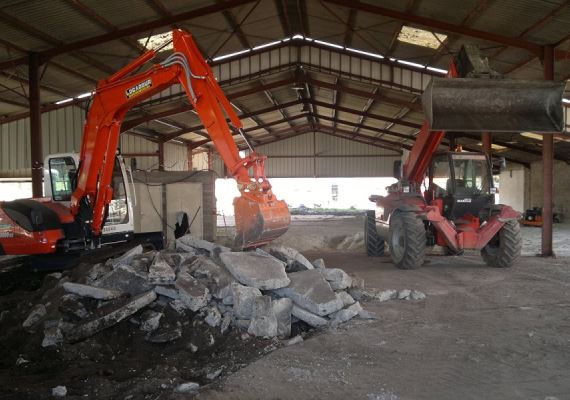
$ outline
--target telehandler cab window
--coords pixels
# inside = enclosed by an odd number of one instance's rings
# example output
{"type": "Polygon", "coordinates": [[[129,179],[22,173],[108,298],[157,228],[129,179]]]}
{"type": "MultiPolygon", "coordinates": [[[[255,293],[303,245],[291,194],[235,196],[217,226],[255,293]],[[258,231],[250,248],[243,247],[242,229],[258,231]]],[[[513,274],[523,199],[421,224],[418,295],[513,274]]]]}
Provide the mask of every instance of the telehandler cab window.
{"type": "Polygon", "coordinates": [[[432,188],[436,193],[436,198],[444,197],[450,189],[449,186],[449,181],[451,177],[450,170],[449,159],[446,157],[442,157],[435,160],[433,164],[433,171],[432,180],[433,184],[432,188]]]}
{"type": "Polygon", "coordinates": [[[71,178],[76,172],[76,168],[74,160],[72,157],[59,157],[55,158],[50,158],[49,162],[50,180],[51,181],[52,197],[55,201],[70,201],[73,189],[71,183],[72,179],[71,178]]]}
{"type": "Polygon", "coordinates": [[[462,195],[472,195],[489,193],[490,189],[490,184],[488,174],[488,167],[486,159],[468,159],[454,158],[453,161],[455,180],[455,194],[462,195]]]}

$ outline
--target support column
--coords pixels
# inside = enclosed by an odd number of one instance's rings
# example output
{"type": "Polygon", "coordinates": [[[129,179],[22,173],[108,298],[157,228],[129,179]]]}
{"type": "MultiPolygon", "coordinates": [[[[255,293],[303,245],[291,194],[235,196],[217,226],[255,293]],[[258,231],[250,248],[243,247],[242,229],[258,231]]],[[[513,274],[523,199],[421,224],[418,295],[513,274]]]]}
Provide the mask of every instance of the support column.
{"type": "Polygon", "coordinates": [[[29,86],[29,104],[30,126],[31,167],[32,187],[32,194],[34,198],[43,197],[43,157],[42,142],[41,121],[40,98],[40,76],[39,72],[40,64],[40,55],[37,53],[29,53],[29,70],[28,74],[29,86]]]}
{"type": "Polygon", "coordinates": [[[188,171],[192,171],[193,169],[193,151],[191,146],[189,145],[187,145],[187,155],[188,163],[187,167],[188,171]]]}
{"type": "Polygon", "coordinates": [[[454,133],[447,133],[447,136],[449,144],[449,150],[451,151],[455,151],[456,147],[456,134],[454,133]]]}
{"type": "Polygon", "coordinates": [[[159,142],[158,145],[158,168],[160,171],[164,171],[164,142],[159,142]]]}
{"type": "MultiPolygon", "coordinates": [[[[554,150],[553,147],[553,134],[545,134],[543,137],[542,160],[543,168],[543,197],[542,218],[543,222],[542,229],[542,256],[549,257],[553,255],[553,163],[554,150]]],[[[545,80],[554,80],[554,46],[549,45],[544,47],[543,67],[545,80]]]]}
{"type": "Polygon", "coordinates": [[[491,157],[492,153],[492,137],[490,132],[482,132],[481,136],[483,153],[484,152],[488,157],[491,157]]]}

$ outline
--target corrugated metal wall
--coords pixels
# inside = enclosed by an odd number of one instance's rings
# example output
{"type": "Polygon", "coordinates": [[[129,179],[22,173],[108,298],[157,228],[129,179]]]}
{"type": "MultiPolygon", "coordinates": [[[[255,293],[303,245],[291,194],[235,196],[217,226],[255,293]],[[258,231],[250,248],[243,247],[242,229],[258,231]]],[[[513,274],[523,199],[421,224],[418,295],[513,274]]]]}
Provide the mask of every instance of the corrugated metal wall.
{"type": "MultiPolygon", "coordinates": [[[[42,113],[42,140],[44,157],[49,154],[71,152],[79,152],[81,147],[82,134],[85,115],[85,111],[77,106],[70,106],[48,112],[42,113]]],[[[30,135],[29,118],[0,125],[0,178],[29,178],[31,174],[30,163],[30,135]]],[[[165,165],[167,170],[180,171],[186,171],[188,163],[186,146],[174,143],[166,143],[165,148],[165,165]]],[[[121,134],[120,148],[123,153],[149,153],[157,151],[159,145],[138,136],[121,134]]],[[[157,157],[137,157],[137,166],[142,169],[151,169],[156,166],[158,161],[157,157]]]]}
{"type": "MultiPolygon", "coordinates": [[[[393,177],[393,162],[400,159],[400,156],[391,151],[320,133],[309,133],[303,135],[263,146],[258,146],[256,150],[268,156],[266,163],[266,170],[268,178],[286,177],[393,177]]],[[[214,170],[223,177],[223,161],[216,155],[214,161],[214,170]]]]}
{"type": "MultiPolygon", "coordinates": [[[[42,128],[43,156],[56,153],[79,151],[80,148],[85,111],[77,106],[70,106],[41,114],[42,128]]],[[[30,135],[29,118],[24,119],[0,125],[0,178],[12,177],[17,178],[27,177],[31,176],[30,161],[30,135]]]]}

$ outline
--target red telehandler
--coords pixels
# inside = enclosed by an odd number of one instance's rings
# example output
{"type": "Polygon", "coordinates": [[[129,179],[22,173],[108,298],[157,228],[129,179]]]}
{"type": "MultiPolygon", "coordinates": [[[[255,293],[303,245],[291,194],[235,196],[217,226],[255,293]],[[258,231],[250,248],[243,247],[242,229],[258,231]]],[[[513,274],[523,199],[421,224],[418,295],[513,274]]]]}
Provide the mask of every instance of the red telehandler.
{"type": "Polygon", "coordinates": [[[387,240],[393,264],[402,269],[420,268],[424,261],[426,246],[443,245],[447,254],[460,254],[466,249],[480,250],[482,257],[487,264],[494,267],[510,267],[520,254],[522,245],[519,222],[521,214],[507,205],[495,204],[496,190],[493,186],[492,161],[486,154],[460,151],[437,152],[446,130],[452,132],[478,131],[515,132],[531,131],[545,133],[561,132],[563,128],[562,98],[565,83],[545,81],[510,80],[491,70],[486,59],[481,58],[477,47],[465,46],[451,62],[447,78],[433,78],[421,98],[426,119],[404,165],[397,160],[394,167],[394,175],[399,181],[389,187],[387,196],[371,196],[370,200],[376,203],[377,211],[369,211],[365,223],[365,239],[368,256],[382,255],[387,240]]]}
{"type": "Polygon", "coordinates": [[[60,166],[59,171],[73,172],[66,204],[59,188],[53,187],[56,197],[18,200],[0,203],[0,254],[27,255],[79,252],[100,247],[102,235],[116,188],[122,186],[113,181],[117,176],[125,178],[124,166],[117,152],[121,124],[126,114],[133,106],[175,84],[181,84],[186,94],[231,174],[236,179],[241,196],[234,200],[236,224],[236,245],[243,248],[255,247],[269,242],[286,232],[290,223],[290,216],[286,203],[275,198],[264,172],[265,156],[256,153],[242,129],[242,124],[217,82],[211,69],[202,56],[190,34],[177,28],[173,33],[173,53],[162,62],[153,65],[144,72],[133,73],[154,58],[160,49],[148,51],[110,77],[99,82],[84,127],[82,146],[76,171],[62,168],[73,163],[72,157],[53,157],[60,166]],[[241,134],[251,150],[248,156],[241,159],[227,117],[234,129],[241,134]],[[117,164],[123,173],[117,173],[117,164]]]}

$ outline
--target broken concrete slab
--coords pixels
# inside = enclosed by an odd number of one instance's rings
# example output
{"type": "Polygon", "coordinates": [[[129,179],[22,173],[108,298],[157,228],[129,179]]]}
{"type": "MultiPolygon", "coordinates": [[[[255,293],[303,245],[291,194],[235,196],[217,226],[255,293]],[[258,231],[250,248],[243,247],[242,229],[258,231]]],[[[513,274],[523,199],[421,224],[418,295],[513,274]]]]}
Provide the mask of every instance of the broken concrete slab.
{"type": "Polygon", "coordinates": [[[381,302],[390,300],[395,299],[398,297],[398,291],[391,289],[387,289],[389,290],[379,291],[377,292],[372,294],[372,298],[381,302]]]}
{"type": "Polygon", "coordinates": [[[122,255],[116,258],[108,260],[107,263],[114,268],[118,267],[120,265],[130,265],[134,257],[138,255],[142,254],[143,250],[142,245],[138,245],[128,251],[122,255]]]}
{"type": "Polygon", "coordinates": [[[272,245],[269,249],[269,253],[280,260],[287,264],[287,271],[288,273],[314,269],[314,266],[300,253],[296,250],[292,248],[284,246],[276,245],[272,245]]]}
{"type": "Polygon", "coordinates": [[[179,268],[184,264],[192,261],[196,257],[194,254],[169,251],[162,251],[161,254],[165,261],[175,270],[179,268]]]}
{"type": "Polygon", "coordinates": [[[67,394],[67,390],[66,386],[57,386],[53,388],[52,389],[52,396],[57,397],[65,397],[67,394]]]}
{"type": "Polygon", "coordinates": [[[236,318],[241,319],[250,319],[252,315],[253,306],[255,298],[261,296],[262,294],[260,290],[256,288],[252,287],[244,286],[236,282],[231,285],[232,295],[234,305],[233,306],[234,311],[236,318]]]}
{"type": "Polygon", "coordinates": [[[165,285],[174,283],[176,276],[174,271],[164,258],[163,258],[159,252],[155,257],[151,264],[149,268],[148,276],[148,280],[150,284],[157,285],[165,285]]]}
{"type": "Polygon", "coordinates": [[[197,250],[207,251],[211,257],[217,257],[220,253],[225,252],[231,251],[231,249],[208,241],[196,238],[191,235],[186,235],[181,237],[176,240],[176,248],[184,251],[197,253],[197,250]]]}
{"type": "Polygon", "coordinates": [[[44,304],[36,304],[31,310],[27,317],[22,324],[24,328],[28,329],[34,326],[46,316],[47,312],[46,308],[44,304]]]}
{"type": "Polygon", "coordinates": [[[143,271],[131,266],[121,264],[111,271],[93,283],[93,286],[116,290],[135,296],[148,291],[152,289],[152,286],[148,283],[147,278],[148,274],[143,271]]]}
{"type": "Polygon", "coordinates": [[[166,286],[158,285],[154,287],[154,291],[159,295],[165,296],[175,300],[179,299],[179,295],[178,291],[175,287],[171,286],[166,286]]]}
{"type": "Polygon", "coordinates": [[[277,335],[277,329],[278,323],[274,311],[271,297],[267,296],[258,296],[254,300],[251,322],[248,329],[248,334],[260,337],[273,337],[277,335]]]}
{"type": "Polygon", "coordinates": [[[69,293],[75,294],[82,297],[86,297],[95,299],[100,300],[110,300],[115,299],[122,296],[123,294],[121,291],[99,287],[70,282],[65,282],[63,285],[64,290],[65,290],[69,293]]]}
{"type": "Polygon", "coordinates": [[[291,298],[295,304],[317,315],[322,316],[330,314],[339,310],[343,307],[343,302],[336,295],[329,284],[321,274],[320,270],[308,270],[289,274],[288,276],[291,282],[288,286],[274,291],[278,296],[291,298]]]}
{"type": "Polygon", "coordinates": [[[378,319],[378,318],[375,313],[362,309],[363,310],[359,311],[358,316],[359,318],[367,320],[374,320],[378,319]]]}
{"type": "Polygon", "coordinates": [[[105,275],[112,271],[113,267],[110,265],[105,264],[101,263],[98,263],[93,266],[89,271],[86,276],[86,283],[92,285],[96,281],[105,275]]]}
{"type": "Polygon", "coordinates": [[[140,328],[142,331],[149,332],[155,331],[159,327],[160,323],[160,319],[161,319],[164,313],[152,310],[145,310],[142,314],[140,319],[141,325],[140,323],[140,328]]]}
{"type": "Polygon", "coordinates": [[[273,300],[273,312],[275,315],[277,322],[277,336],[289,337],[291,334],[291,312],[293,305],[292,299],[286,298],[282,298],[280,299],[273,300]]]}
{"type": "Polygon", "coordinates": [[[343,290],[351,287],[352,282],[352,278],[342,270],[338,268],[334,268],[328,269],[318,269],[323,276],[329,283],[333,290],[343,290]]]}
{"type": "Polygon", "coordinates": [[[313,266],[317,269],[325,269],[325,263],[323,259],[322,258],[318,258],[320,259],[317,259],[312,262],[313,266]]]}
{"type": "Polygon", "coordinates": [[[221,254],[221,260],[224,265],[237,281],[245,285],[255,287],[262,290],[267,290],[281,288],[287,286],[290,282],[285,271],[285,267],[283,263],[278,260],[262,256],[254,252],[226,252],[221,254]]]}
{"type": "Polygon", "coordinates": [[[343,303],[343,307],[346,307],[351,305],[355,303],[355,299],[346,292],[345,291],[341,291],[336,293],[337,297],[340,298],[343,303]]]}
{"type": "Polygon", "coordinates": [[[313,327],[318,327],[327,326],[329,322],[328,320],[322,317],[312,313],[309,311],[297,306],[294,303],[291,311],[292,315],[300,320],[305,322],[313,327]]]}
{"type": "Polygon", "coordinates": [[[205,322],[212,327],[216,327],[220,325],[222,321],[222,316],[217,306],[213,305],[207,308],[207,315],[205,319],[205,322]]]}
{"type": "Polygon", "coordinates": [[[248,331],[251,321],[250,319],[236,319],[234,322],[235,326],[239,329],[243,331],[248,331]]]}
{"type": "Polygon", "coordinates": [[[198,256],[191,264],[188,269],[191,275],[206,284],[206,285],[214,297],[218,299],[222,299],[231,293],[230,284],[235,281],[234,277],[223,267],[217,264],[210,259],[203,256],[198,256]]]}
{"type": "Polygon", "coordinates": [[[221,327],[220,330],[221,334],[224,334],[229,328],[233,319],[233,317],[231,313],[229,312],[225,312],[227,313],[224,313],[221,323],[221,327]]]}
{"type": "Polygon", "coordinates": [[[347,307],[328,316],[331,318],[333,324],[343,323],[351,319],[359,314],[363,310],[359,302],[357,302],[347,307]]]}
{"type": "Polygon", "coordinates": [[[110,312],[104,315],[79,325],[73,330],[67,333],[65,339],[70,342],[76,342],[91,336],[100,331],[114,325],[137,312],[139,310],[145,307],[154,301],[157,295],[154,291],[149,291],[133,298],[121,305],[119,305],[110,312]]]}
{"type": "Polygon", "coordinates": [[[303,337],[300,335],[298,335],[285,342],[285,346],[289,346],[301,343],[304,341],[303,337]]]}
{"type": "Polygon", "coordinates": [[[169,301],[169,306],[179,314],[182,315],[187,309],[186,305],[181,301],[182,300],[177,299],[170,302],[169,301]]]}
{"type": "Polygon", "coordinates": [[[188,273],[180,272],[175,282],[175,286],[178,290],[181,301],[192,311],[197,311],[206,306],[210,300],[211,296],[208,288],[188,273]]]}

